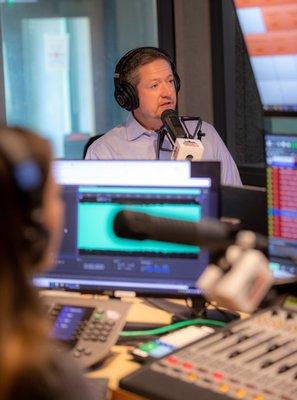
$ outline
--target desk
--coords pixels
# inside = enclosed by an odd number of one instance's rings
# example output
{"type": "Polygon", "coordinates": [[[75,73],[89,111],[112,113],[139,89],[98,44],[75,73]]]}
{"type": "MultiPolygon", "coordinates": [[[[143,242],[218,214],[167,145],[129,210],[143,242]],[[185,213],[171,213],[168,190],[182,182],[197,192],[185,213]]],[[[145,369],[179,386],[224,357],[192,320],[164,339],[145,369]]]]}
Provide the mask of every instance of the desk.
{"type": "MultiPolygon", "coordinates": [[[[112,347],[112,356],[108,358],[101,368],[93,372],[89,372],[87,376],[91,378],[109,378],[110,400],[143,400],[143,398],[123,390],[119,388],[119,383],[120,379],[136,370],[140,367],[140,364],[134,361],[127,351],[133,347],[127,346],[119,346],[117,345],[112,347]]],[[[150,306],[142,302],[142,300],[137,298],[129,299],[122,300],[132,304],[127,317],[127,322],[146,322],[170,324],[171,315],[166,312],[150,306]]],[[[241,318],[246,318],[247,314],[240,313],[241,318]]],[[[184,301],[180,300],[175,300],[180,304],[184,304],[184,301]]]]}
{"type": "MultiPolygon", "coordinates": [[[[105,377],[109,379],[110,399],[115,400],[140,400],[142,398],[127,392],[120,389],[118,385],[121,378],[139,368],[140,364],[133,361],[131,356],[127,353],[131,346],[119,346],[117,345],[112,348],[112,354],[103,365],[100,369],[88,373],[87,376],[93,378],[105,377]]],[[[145,304],[139,299],[126,299],[125,301],[131,302],[131,307],[128,314],[127,319],[128,322],[148,322],[170,324],[170,315],[166,312],[149,306],[145,304]]]]}

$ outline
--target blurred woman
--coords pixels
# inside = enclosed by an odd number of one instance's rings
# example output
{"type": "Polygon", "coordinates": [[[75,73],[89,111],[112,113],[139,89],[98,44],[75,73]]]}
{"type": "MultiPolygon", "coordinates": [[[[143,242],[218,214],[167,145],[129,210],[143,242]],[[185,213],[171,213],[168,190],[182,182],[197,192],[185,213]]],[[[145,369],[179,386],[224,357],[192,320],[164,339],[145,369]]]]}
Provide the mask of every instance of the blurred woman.
{"type": "Polygon", "coordinates": [[[36,291],[31,282],[34,275],[52,266],[59,245],[63,218],[63,206],[58,187],[53,178],[51,170],[51,150],[48,142],[32,133],[24,130],[4,127],[0,129],[0,309],[0,400],[37,399],[91,399],[87,384],[83,378],[81,372],[74,364],[69,355],[56,350],[56,346],[49,338],[49,327],[36,291]]]}

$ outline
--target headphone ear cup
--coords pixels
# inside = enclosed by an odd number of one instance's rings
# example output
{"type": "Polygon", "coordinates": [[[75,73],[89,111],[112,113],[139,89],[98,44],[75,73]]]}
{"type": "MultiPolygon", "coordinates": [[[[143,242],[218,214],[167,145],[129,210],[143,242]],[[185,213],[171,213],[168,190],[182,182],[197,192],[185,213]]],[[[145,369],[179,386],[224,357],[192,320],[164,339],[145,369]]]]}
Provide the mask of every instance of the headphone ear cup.
{"type": "Polygon", "coordinates": [[[134,88],[131,84],[127,82],[124,82],[118,85],[117,84],[114,94],[115,98],[117,102],[120,106],[128,111],[132,111],[137,108],[138,108],[139,104],[139,102],[138,97],[134,88]]]}
{"type": "Polygon", "coordinates": [[[44,256],[48,245],[50,235],[48,230],[45,229],[41,224],[37,223],[31,223],[30,225],[26,225],[23,230],[22,234],[23,244],[25,250],[28,255],[29,253],[30,262],[34,265],[40,262],[44,256]]]}

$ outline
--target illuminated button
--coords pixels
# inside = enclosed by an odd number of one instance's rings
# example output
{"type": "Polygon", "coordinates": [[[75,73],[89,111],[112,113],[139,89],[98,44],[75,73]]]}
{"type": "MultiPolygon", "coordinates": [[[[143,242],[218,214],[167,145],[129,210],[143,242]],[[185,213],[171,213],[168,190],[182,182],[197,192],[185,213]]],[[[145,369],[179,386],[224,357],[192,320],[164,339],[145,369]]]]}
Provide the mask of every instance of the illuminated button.
{"type": "Polygon", "coordinates": [[[100,320],[102,316],[102,313],[98,312],[95,312],[93,318],[95,321],[100,320]]]}
{"type": "Polygon", "coordinates": [[[193,382],[198,380],[199,378],[197,374],[191,372],[190,374],[189,372],[186,376],[189,381],[193,382]]]}
{"type": "Polygon", "coordinates": [[[227,393],[230,389],[230,386],[227,384],[221,384],[218,389],[219,389],[219,391],[223,393],[227,393]]]}
{"type": "Polygon", "coordinates": [[[172,352],[171,348],[166,345],[158,345],[157,347],[152,349],[149,353],[152,357],[159,358],[164,356],[172,352]]]}
{"type": "Polygon", "coordinates": [[[168,358],[166,359],[168,363],[173,365],[177,364],[178,361],[176,357],[174,356],[168,356],[170,357],[166,357],[168,358]]]}
{"type": "Polygon", "coordinates": [[[224,378],[224,374],[218,371],[213,373],[214,378],[218,380],[222,380],[224,378]]]}
{"type": "Polygon", "coordinates": [[[152,350],[158,347],[158,344],[155,342],[151,341],[151,342],[146,343],[139,346],[140,349],[148,353],[152,350]]]}
{"type": "Polygon", "coordinates": [[[186,361],[186,363],[185,361],[182,365],[184,369],[192,369],[193,367],[192,363],[186,361]]]}
{"type": "Polygon", "coordinates": [[[238,389],[237,391],[236,389],[235,395],[237,398],[242,399],[247,395],[247,391],[244,389],[238,389]]]}

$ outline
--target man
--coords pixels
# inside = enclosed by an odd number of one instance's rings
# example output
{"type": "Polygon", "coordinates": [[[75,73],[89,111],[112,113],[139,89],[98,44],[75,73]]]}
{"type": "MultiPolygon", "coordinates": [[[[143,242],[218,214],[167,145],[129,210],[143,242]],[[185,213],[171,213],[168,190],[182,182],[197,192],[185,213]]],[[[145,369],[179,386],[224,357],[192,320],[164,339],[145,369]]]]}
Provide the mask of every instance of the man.
{"type": "MultiPolygon", "coordinates": [[[[121,58],[116,67],[114,77],[115,91],[114,95],[119,105],[130,112],[125,122],[117,126],[92,143],[86,155],[86,159],[119,159],[123,160],[134,159],[150,160],[155,159],[170,159],[172,147],[166,136],[160,150],[158,140],[158,132],[163,124],[160,117],[163,111],[176,108],[177,94],[180,87],[180,80],[173,62],[168,54],[160,49],[152,47],[141,47],[130,51],[121,58]]],[[[213,160],[221,162],[221,184],[241,185],[240,177],[234,161],[220,137],[212,125],[203,121],[201,131],[206,134],[202,139],[204,150],[202,160],[213,160]]],[[[197,122],[188,120],[187,125],[190,134],[194,133],[197,122]]]]}

